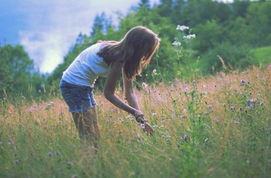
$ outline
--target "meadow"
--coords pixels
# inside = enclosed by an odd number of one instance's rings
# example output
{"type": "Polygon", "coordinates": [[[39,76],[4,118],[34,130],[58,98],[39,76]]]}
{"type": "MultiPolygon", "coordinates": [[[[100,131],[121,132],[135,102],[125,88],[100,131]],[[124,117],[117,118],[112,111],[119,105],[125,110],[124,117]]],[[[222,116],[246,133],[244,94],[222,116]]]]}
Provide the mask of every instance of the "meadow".
{"type": "MultiPolygon", "coordinates": [[[[22,97],[17,103],[12,103],[7,100],[1,100],[0,113],[0,177],[25,177],[29,178],[46,177],[146,177],[166,178],[171,177],[270,177],[271,171],[271,67],[261,68],[254,67],[242,72],[233,71],[227,74],[221,73],[207,78],[203,78],[189,82],[175,81],[170,84],[143,85],[141,89],[136,91],[142,109],[155,131],[154,136],[147,136],[136,123],[133,117],[115,107],[103,98],[100,92],[95,92],[96,96],[100,130],[101,134],[100,145],[98,153],[86,144],[80,143],[72,118],[60,96],[53,97],[43,101],[28,101],[22,97]]],[[[121,90],[117,90],[118,95],[122,96],[121,90]]]]}

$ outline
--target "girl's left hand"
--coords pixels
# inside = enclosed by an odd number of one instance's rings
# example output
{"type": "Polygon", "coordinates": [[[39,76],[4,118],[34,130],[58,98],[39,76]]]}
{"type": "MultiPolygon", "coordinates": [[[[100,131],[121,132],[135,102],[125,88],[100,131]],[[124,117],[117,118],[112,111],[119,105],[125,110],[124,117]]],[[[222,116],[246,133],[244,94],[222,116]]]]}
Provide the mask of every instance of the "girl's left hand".
{"type": "Polygon", "coordinates": [[[154,131],[150,124],[146,122],[145,122],[143,127],[143,131],[148,135],[152,136],[154,132],[154,131]]]}

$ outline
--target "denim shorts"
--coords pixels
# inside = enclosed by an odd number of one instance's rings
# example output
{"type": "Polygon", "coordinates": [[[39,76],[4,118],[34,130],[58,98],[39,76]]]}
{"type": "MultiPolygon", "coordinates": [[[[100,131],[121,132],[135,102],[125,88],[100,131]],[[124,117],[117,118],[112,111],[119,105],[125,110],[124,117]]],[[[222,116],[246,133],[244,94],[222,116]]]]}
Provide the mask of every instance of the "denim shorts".
{"type": "Polygon", "coordinates": [[[63,80],[61,80],[60,83],[60,87],[61,93],[65,101],[69,107],[69,111],[72,112],[81,112],[86,111],[92,108],[96,105],[96,102],[94,98],[92,88],[87,86],[83,86],[71,84],[63,80]]]}

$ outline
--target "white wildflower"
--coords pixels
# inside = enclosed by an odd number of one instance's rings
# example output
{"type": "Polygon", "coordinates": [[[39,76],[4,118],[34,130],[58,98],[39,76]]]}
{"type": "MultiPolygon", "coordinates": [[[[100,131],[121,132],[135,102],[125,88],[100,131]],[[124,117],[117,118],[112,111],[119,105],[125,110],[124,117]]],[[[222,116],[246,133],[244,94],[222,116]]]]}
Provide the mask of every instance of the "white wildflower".
{"type": "Polygon", "coordinates": [[[51,102],[48,103],[44,108],[45,110],[49,110],[54,104],[55,103],[51,101],[51,102]]]}
{"type": "Polygon", "coordinates": [[[153,112],[155,113],[150,114],[153,116],[157,116],[157,113],[153,112]]]}
{"type": "Polygon", "coordinates": [[[190,34],[182,37],[185,39],[191,39],[196,38],[196,35],[194,34],[190,34]]]}
{"type": "Polygon", "coordinates": [[[177,41],[175,41],[171,44],[174,46],[181,46],[181,42],[177,41]]]}
{"type": "Polygon", "coordinates": [[[142,87],[146,89],[148,87],[148,83],[147,85],[144,81],[142,84],[142,87]]]}
{"type": "Polygon", "coordinates": [[[180,31],[188,30],[190,28],[188,26],[182,25],[177,25],[176,30],[182,30],[180,31]]]}
{"type": "Polygon", "coordinates": [[[169,142],[171,138],[172,137],[168,135],[166,136],[165,137],[166,141],[169,142]]]}
{"type": "Polygon", "coordinates": [[[153,69],[152,73],[157,73],[157,70],[155,69],[153,69]]]}

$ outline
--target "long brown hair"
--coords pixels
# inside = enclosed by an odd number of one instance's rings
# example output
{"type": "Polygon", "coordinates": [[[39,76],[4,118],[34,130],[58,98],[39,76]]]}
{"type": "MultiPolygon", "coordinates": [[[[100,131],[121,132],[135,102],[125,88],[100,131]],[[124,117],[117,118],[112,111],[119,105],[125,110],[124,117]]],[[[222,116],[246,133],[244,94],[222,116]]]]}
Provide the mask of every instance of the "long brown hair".
{"type": "Polygon", "coordinates": [[[157,48],[159,47],[160,41],[159,36],[149,29],[145,27],[141,26],[136,26],[128,31],[124,37],[119,41],[103,41],[107,45],[97,54],[102,57],[103,57],[106,63],[110,65],[112,63],[118,61],[124,64],[124,73],[128,79],[133,79],[141,73],[143,67],[149,64],[150,61],[157,48]]]}

